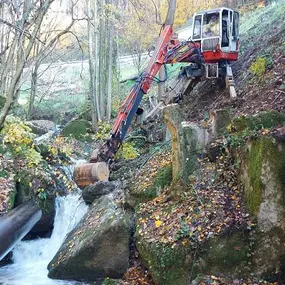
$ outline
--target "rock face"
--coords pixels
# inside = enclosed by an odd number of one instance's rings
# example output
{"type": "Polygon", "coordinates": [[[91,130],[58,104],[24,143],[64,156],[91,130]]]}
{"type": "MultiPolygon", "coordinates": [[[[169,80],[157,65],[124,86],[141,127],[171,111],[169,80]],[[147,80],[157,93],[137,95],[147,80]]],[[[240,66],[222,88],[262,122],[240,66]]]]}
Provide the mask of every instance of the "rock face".
{"type": "Polygon", "coordinates": [[[96,182],[98,183],[92,184],[90,185],[85,188],[84,189],[82,193],[83,198],[87,205],[88,204],[92,204],[94,201],[102,196],[109,194],[113,191],[114,191],[117,185],[117,183],[116,182],[100,181],[96,182]]]}
{"type": "Polygon", "coordinates": [[[182,178],[185,183],[187,183],[190,175],[194,173],[197,168],[197,157],[203,153],[206,145],[208,141],[208,134],[205,129],[201,128],[197,124],[189,122],[182,122],[181,111],[178,104],[172,104],[165,107],[163,111],[165,120],[168,128],[171,134],[172,152],[173,176],[174,180],[182,178]]]}
{"type": "Polygon", "coordinates": [[[48,266],[49,274],[49,278],[64,279],[71,279],[75,280],[92,281],[101,280],[107,277],[114,278],[121,278],[129,265],[129,256],[130,230],[131,226],[130,221],[130,214],[116,204],[114,195],[110,194],[102,197],[93,203],[89,211],[78,225],[67,237],[64,243],[48,266]]]}
{"type": "Polygon", "coordinates": [[[261,137],[252,141],[247,144],[247,151],[243,167],[242,178],[245,188],[245,195],[248,208],[257,220],[256,246],[254,254],[254,259],[255,271],[260,275],[272,275],[281,270],[282,261],[285,254],[285,204],[284,200],[285,166],[285,142],[282,140],[279,141],[271,137],[261,137]]]}
{"type": "Polygon", "coordinates": [[[247,233],[238,232],[215,237],[210,240],[200,248],[192,248],[188,245],[184,246],[172,246],[161,243],[154,243],[144,237],[137,234],[136,245],[143,263],[148,268],[156,285],[171,285],[175,284],[184,285],[189,285],[189,282],[195,279],[199,274],[210,274],[214,275],[218,273],[229,274],[232,276],[242,275],[248,271],[247,264],[248,259],[247,255],[249,242],[247,233]]]}
{"type": "Polygon", "coordinates": [[[231,123],[232,117],[232,116],[231,112],[227,109],[220,109],[212,112],[213,121],[212,122],[212,134],[214,138],[218,137],[223,135],[223,134],[226,130],[227,126],[231,123]]]}

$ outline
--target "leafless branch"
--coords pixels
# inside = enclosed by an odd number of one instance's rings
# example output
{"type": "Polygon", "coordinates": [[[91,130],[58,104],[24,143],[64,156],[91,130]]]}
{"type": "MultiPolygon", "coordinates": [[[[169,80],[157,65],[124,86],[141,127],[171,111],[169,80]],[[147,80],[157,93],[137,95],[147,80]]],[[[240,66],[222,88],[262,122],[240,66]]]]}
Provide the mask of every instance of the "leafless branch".
{"type": "Polygon", "coordinates": [[[156,22],[158,25],[162,25],[161,17],[157,6],[155,2],[153,1],[155,0],[151,0],[155,9],[156,22]]]}

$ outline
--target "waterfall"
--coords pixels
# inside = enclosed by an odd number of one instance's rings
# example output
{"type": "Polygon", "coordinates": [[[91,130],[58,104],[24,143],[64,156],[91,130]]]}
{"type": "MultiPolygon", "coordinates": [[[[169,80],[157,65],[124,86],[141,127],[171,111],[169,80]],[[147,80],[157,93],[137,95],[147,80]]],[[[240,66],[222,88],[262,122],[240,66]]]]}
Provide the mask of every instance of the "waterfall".
{"type": "Polygon", "coordinates": [[[78,223],[87,211],[88,207],[87,207],[79,194],[71,194],[64,197],[57,197],[55,202],[56,204],[56,213],[54,223],[54,228],[51,237],[28,241],[22,241],[13,249],[13,264],[2,267],[0,267],[0,285],[51,285],[80,284],[79,282],[71,281],[52,280],[47,277],[48,272],[47,267],[48,264],[54,256],[64,241],[66,234],[70,232],[78,223]]]}

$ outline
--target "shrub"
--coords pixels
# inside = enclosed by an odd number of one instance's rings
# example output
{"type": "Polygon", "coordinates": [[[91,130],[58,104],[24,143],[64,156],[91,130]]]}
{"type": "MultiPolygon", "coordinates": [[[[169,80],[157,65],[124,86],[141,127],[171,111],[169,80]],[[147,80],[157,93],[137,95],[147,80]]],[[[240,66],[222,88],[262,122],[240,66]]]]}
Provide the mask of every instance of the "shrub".
{"type": "Polygon", "coordinates": [[[139,156],[139,154],[136,148],[135,148],[133,143],[129,142],[124,142],[121,147],[117,153],[116,156],[116,158],[121,158],[127,160],[133,159],[139,156]]]}
{"type": "Polygon", "coordinates": [[[108,122],[104,122],[100,121],[98,123],[98,132],[96,134],[96,139],[101,140],[105,140],[109,138],[110,137],[110,133],[112,129],[112,127],[108,122]]]}
{"type": "Polygon", "coordinates": [[[30,128],[22,121],[19,119],[11,116],[6,119],[3,130],[0,132],[3,136],[3,141],[5,145],[9,147],[10,150],[15,157],[22,157],[27,160],[27,163],[29,167],[37,166],[42,159],[41,154],[35,150],[33,142],[33,135],[30,128]]]}
{"type": "Polygon", "coordinates": [[[256,61],[252,63],[249,69],[249,70],[252,74],[257,76],[258,78],[262,76],[265,73],[267,62],[266,58],[260,57],[256,60],[256,61]]]}

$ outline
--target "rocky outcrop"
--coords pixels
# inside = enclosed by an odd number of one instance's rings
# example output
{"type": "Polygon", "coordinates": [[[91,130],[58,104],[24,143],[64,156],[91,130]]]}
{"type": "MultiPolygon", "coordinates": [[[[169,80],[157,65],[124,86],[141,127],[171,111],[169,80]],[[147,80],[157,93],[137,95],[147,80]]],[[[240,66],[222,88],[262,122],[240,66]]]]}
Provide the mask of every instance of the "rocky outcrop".
{"type": "Polygon", "coordinates": [[[208,141],[208,134],[206,130],[198,126],[197,124],[189,122],[183,122],[182,120],[181,111],[178,104],[172,104],[167,106],[163,109],[165,122],[166,120],[167,127],[171,134],[172,152],[173,180],[176,180],[182,178],[185,183],[188,183],[189,179],[189,175],[193,174],[198,167],[197,162],[197,158],[204,152],[205,146],[208,141]]]}
{"type": "Polygon", "coordinates": [[[49,274],[49,278],[62,279],[68,279],[88,281],[92,281],[101,280],[107,277],[114,278],[121,278],[129,265],[130,224],[130,214],[116,204],[116,194],[111,194],[102,197],[94,202],[88,212],[77,226],[68,236],[56,255],[48,266],[49,274]]]}
{"type": "Polygon", "coordinates": [[[218,109],[220,110],[216,110],[211,113],[212,117],[212,135],[214,138],[222,136],[227,130],[228,125],[231,123],[232,119],[232,115],[230,111],[231,110],[225,109],[218,109]]]}
{"type": "Polygon", "coordinates": [[[284,197],[285,149],[285,142],[282,140],[277,140],[269,136],[262,136],[247,143],[246,153],[244,159],[241,176],[244,183],[245,191],[245,197],[248,208],[257,221],[256,246],[254,253],[254,259],[255,270],[258,274],[263,276],[270,275],[274,275],[281,270],[283,257],[285,254],[285,206],[284,197]]]}

